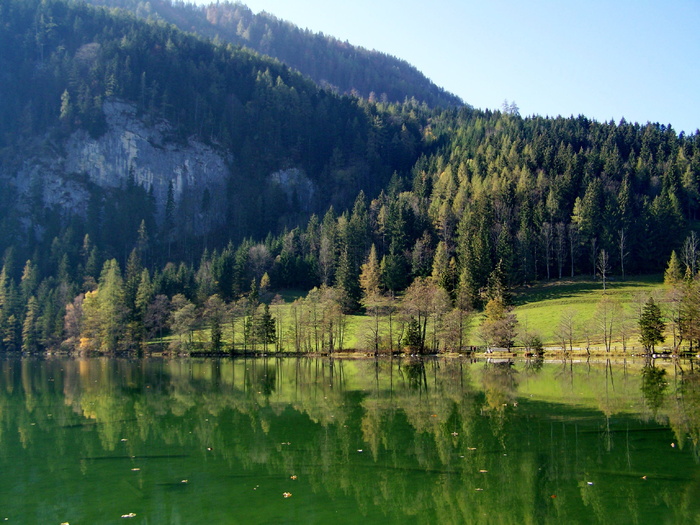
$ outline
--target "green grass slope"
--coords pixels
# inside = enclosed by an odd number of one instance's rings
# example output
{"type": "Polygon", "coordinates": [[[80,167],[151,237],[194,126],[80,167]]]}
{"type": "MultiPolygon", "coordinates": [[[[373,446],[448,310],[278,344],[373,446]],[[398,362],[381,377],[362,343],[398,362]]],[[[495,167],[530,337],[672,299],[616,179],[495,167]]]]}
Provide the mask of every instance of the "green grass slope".
{"type": "Polygon", "coordinates": [[[621,336],[621,328],[624,322],[631,335],[631,344],[639,346],[637,339],[637,321],[641,308],[651,295],[660,301],[664,293],[662,275],[652,275],[607,283],[605,292],[601,281],[588,279],[575,279],[541,283],[517,290],[514,296],[515,310],[519,323],[520,330],[527,330],[540,336],[545,345],[554,346],[559,344],[560,339],[557,335],[562,318],[569,312],[574,313],[575,341],[581,343],[585,341],[586,330],[591,336],[591,343],[596,346],[602,346],[602,329],[596,313],[603,298],[609,298],[620,310],[614,315],[618,317],[613,324],[612,341],[620,342],[621,336]]]}

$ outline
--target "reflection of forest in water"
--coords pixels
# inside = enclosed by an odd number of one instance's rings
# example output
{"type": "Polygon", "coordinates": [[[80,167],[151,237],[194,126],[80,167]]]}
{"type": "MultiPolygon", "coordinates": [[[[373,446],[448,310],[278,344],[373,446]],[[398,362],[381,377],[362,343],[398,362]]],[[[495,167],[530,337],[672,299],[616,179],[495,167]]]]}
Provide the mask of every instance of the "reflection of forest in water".
{"type": "MultiPolygon", "coordinates": [[[[318,501],[348,500],[364,516],[386,522],[455,523],[500,521],[505,522],[647,522],[653,515],[675,524],[694,520],[699,508],[700,376],[688,364],[651,367],[642,363],[470,362],[462,359],[414,360],[266,359],[244,360],[147,360],[91,359],[3,360],[0,366],[0,461],[6,473],[18,457],[46,454],[47,472],[61,475],[64,457],[78,457],[84,476],[106,467],[108,458],[186,457],[225,487],[231,471],[279,476],[298,475],[318,501]],[[39,450],[49,435],[51,453],[39,450]]],[[[156,501],[164,485],[143,484],[137,489],[156,501]]],[[[167,502],[185,516],[187,502],[174,493],[167,502]]],[[[27,483],[18,472],[8,475],[17,495],[27,483]]],[[[92,488],[77,486],[80,501],[89,501],[92,488]]],[[[207,496],[216,505],[215,493],[207,496]]]]}

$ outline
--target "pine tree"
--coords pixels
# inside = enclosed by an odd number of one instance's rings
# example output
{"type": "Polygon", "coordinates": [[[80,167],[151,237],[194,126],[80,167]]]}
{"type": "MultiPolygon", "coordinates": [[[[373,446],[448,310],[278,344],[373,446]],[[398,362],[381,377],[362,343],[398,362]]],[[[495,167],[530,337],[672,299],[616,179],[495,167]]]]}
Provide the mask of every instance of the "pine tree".
{"type": "Polygon", "coordinates": [[[264,350],[267,351],[269,344],[274,344],[276,341],[276,320],[271,314],[269,305],[266,303],[263,307],[263,313],[256,318],[255,334],[257,341],[262,342],[264,346],[264,350]]]}
{"type": "Polygon", "coordinates": [[[665,328],[665,324],[662,319],[661,310],[651,296],[643,308],[639,321],[640,333],[640,338],[641,342],[646,349],[653,352],[655,345],[660,343],[665,340],[663,333],[665,328]]]}
{"type": "Polygon", "coordinates": [[[404,346],[408,348],[411,353],[422,351],[422,333],[419,321],[413,317],[411,317],[407,326],[403,341],[402,342],[404,346]]]}
{"type": "Polygon", "coordinates": [[[347,308],[351,310],[355,310],[359,303],[361,296],[361,292],[359,279],[359,275],[354,269],[350,259],[348,250],[347,249],[342,252],[338,262],[338,266],[336,272],[336,287],[342,289],[346,294],[348,301],[347,308]]]}
{"type": "MultiPolygon", "coordinates": [[[[120,345],[125,329],[125,323],[128,312],[125,301],[124,285],[119,265],[115,258],[105,262],[100,277],[96,294],[97,349],[103,352],[114,353],[120,345]]],[[[86,301],[83,305],[85,309],[88,298],[86,294],[86,301]]]]}
{"type": "Polygon", "coordinates": [[[432,269],[431,277],[435,283],[444,289],[449,293],[452,292],[452,279],[449,259],[446,246],[443,241],[439,241],[434,255],[432,269]]]}
{"type": "Polygon", "coordinates": [[[22,352],[34,352],[39,349],[37,327],[37,320],[39,313],[38,303],[35,297],[31,296],[27,304],[27,309],[22,330],[22,352]]]}

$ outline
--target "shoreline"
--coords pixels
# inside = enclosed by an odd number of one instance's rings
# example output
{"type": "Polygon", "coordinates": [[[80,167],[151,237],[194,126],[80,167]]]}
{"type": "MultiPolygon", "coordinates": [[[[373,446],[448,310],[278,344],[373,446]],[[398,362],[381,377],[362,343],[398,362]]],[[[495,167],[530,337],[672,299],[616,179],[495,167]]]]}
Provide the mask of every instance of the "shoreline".
{"type": "Polygon", "coordinates": [[[637,360],[673,362],[677,360],[690,361],[700,358],[700,354],[685,352],[675,356],[670,350],[659,351],[649,354],[634,352],[624,352],[617,350],[608,351],[597,349],[589,352],[585,350],[563,351],[559,349],[545,349],[540,353],[528,352],[521,348],[509,351],[501,350],[494,351],[448,352],[433,353],[383,352],[376,353],[358,350],[347,350],[330,352],[246,351],[224,351],[214,352],[210,351],[172,352],[165,350],[145,351],[141,350],[129,351],[122,351],[111,354],[87,352],[69,352],[61,350],[52,350],[32,353],[20,352],[4,353],[3,357],[15,357],[54,358],[58,357],[75,358],[98,358],[103,357],[136,359],[145,358],[158,358],[175,359],[184,358],[213,359],[302,358],[321,358],[371,360],[416,359],[466,359],[476,361],[504,361],[527,360],[552,362],[583,361],[603,362],[609,360],[617,361],[630,359],[637,360]]]}

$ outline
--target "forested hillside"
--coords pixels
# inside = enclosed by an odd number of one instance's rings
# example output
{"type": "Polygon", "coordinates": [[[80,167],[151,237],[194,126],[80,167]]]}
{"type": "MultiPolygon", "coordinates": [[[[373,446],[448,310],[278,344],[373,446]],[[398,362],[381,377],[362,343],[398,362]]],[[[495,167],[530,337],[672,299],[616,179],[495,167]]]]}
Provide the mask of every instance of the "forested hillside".
{"type": "MultiPolygon", "coordinates": [[[[277,291],[290,288],[314,291],[295,305],[294,349],[336,349],[342,345],[342,316],[350,311],[392,319],[387,340],[376,325],[367,345],[442,350],[461,348],[464,315],[473,308],[506,308],[509,287],[537,280],[601,273],[618,276],[664,271],[672,250],[679,250],[696,222],[700,204],[700,132],[686,137],[661,124],[601,123],[584,118],[523,118],[514,111],[477,111],[467,106],[438,110],[412,101],[396,104],[341,95],[319,87],[278,62],[230,45],[210,43],[161,22],[144,21],[124,12],[55,0],[8,0],[0,4],[0,246],[3,256],[0,278],[0,345],[4,351],[59,348],[112,352],[132,348],[170,333],[186,348],[195,327],[207,327],[212,348],[222,349],[224,325],[244,348],[280,342],[269,306],[277,291]],[[158,216],[151,182],[136,183],[125,160],[119,188],[104,189],[87,172],[62,174],[68,180],[82,181],[89,196],[87,210],[73,209],[45,196],[47,176],[24,180],[24,166],[39,154],[53,160],[81,132],[97,138],[107,132],[106,103],[118,102],[132,108],[144,125],[168,131],[171,144],[185,144],[194,137],[231,158],[224,195],[210,196],[193,205],[169,196],[158,216]],[[282,190],[280,169],[302,172],[313,189],[307,202],[282,190]],[[426,330],[428,319],[447,327],[428,344],[426,330]],[[214,197],[224,203],[223,221],[210,220],[214,197]],[[207,227],[187,230],[190,214],[207,227]],[[393,317],[402,296],[401,316],[393,317]]],[[[683,260],[696,271],[691,255],[683,260]]]]}
{"type": "Polygon", "coordinates": [[[430,106],[458,106],[464,104],[460,99],[434,84],[419,71],[405,61],[378,51],[361,48],[325,35],[305,30],[265,12],[256,15],[241,2],[212,2],[208,7],[170,0],[86,0],[91,4],[123,8],[145,18],[165,21],[173,24],[185,31],[190,31],[210,38],[243,46],[277,59],[311,78],[318,84],[346,94],[354,93],[366,98],[400,103],[412,99],[430,106]]]}
{"type": "MultiPolygon", "coordinates": [[[[214,45],[161,23],[147,23],[125,13],[62,2],[11,2],[2,3],[2,69],[4,78],[0,88],[0,145],[7,170],[16,169],[33,153],[64,150],[66,137],[79,128],[96,137],[106,132],[105,100],[122,100],[134,105],[141,119],[155,127],[165,118],[170,125],[169,142],[182,145],[193,135],[233,158],[228,177],[226,224],[213,224],[210,238],[221,243],[251,235],[259,237],[299,222],[299,211],[322,213],[330,203],[341,209],[351,205],[358,190],[376,193],[387,183],[394,171],[407,172],[419,153],[421,118],[414,104],[388,107],[368,104],[321,89],[278,62],[230,45],[214,45]],[[290,168],[301,171],[313,190],[311,197],[301,204],[270,178],[272,173],[290,168]],[[39,145],[35,139],[52,133],[39,145]]],[[[151,227],[154,210],[147,208],[132,212],[131,236],[142,219],[151,227]]],[[[109,203],[96,202],[93,216],[109,215],[109,203]]],[[[191,206],[204,213],[209,205],[203,202],[191,206]]],[[[7,227],[8,235],[19,234],[17,227],[7,227]]],[[[111,246],[116,253],[124,252],[123,246],[111,246]]],[[[17,200],[9,193],[4,194],[9,203],[17,200]]],[[[72,214],[76,210],[62,210],[63,214],[72,214]]]]}

